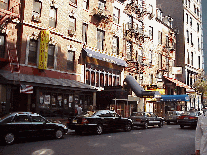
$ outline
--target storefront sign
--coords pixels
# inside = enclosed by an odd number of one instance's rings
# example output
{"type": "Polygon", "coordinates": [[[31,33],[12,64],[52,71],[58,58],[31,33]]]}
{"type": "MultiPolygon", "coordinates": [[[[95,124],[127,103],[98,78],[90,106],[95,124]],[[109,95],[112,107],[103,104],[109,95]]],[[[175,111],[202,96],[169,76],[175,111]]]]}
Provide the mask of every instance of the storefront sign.
{"type": "Polygon", "coordinates": [[[39,56],[39,63],[38,68],[41,69],[47,69],[47,63],[48,55],[48,51],[49,35],[49,31],[47,30],[42,30],[41,33],[40,49],[39,56]]]}

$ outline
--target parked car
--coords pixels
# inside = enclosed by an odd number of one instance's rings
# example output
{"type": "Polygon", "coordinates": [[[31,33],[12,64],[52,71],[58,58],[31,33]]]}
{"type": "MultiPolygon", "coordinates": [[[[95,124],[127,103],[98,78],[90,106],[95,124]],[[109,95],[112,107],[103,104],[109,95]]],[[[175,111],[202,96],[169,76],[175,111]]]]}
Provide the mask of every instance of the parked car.
{"type": "Polygon", "coordinates": [[[133,112],[129,118],[132,120],[132,127],[136,126],[140,126],[146,129],[149,127],[147,126],[151,126],[158,125],[160,127],[164,126],[163,125],[163,123],[164,119],[155,115],[153,112],[133,112]]]}
{"type": "Polygon", "coordinates": [[[84,114],[75,116],[76,117],[71,117],[70,116],[69,121],[67,124],[68,128],[75,131],[77,134],[81,134],[83,131],[96,133],[97,134],[99,135],[103,133],[103,131],[107,130],[111,130],[122,129],[125,131],[131,131],[131,128],[132,122],[130,119],[121,117],[121,116],[114,111],[108,110],[99,110],[95,112],[94,113],[90,111],[84,114]]]}
{"type": "Polygon", "coordinates": [[[197,121],[200,114],[201,116],[201,112],[199,111],[186,111],[182,114],[180,114],[182,115],[178,117],[178,123],[182,129],[183,128],[185,127],[183,126],[187,126],[196,127],[197,125],[197,121]]]}
{"type": "Polygon", "coordinates": [[[65,125],[57,123],[53,123],[47,120],[43,117],[40,115],[36,113],[26,112],[13,112],[15,113],[8,114],[0,118],[0,138],[7,144],[11,144],[17,139],[15,138],[26,137],[24,138],[34,137],[47,136],[51,135],[58,139],[63,138],[63,135],[67,133],[68,129],[65,125]]]}
{"type": "Polygon", "coordinates": [[[183,111],[167,111],[167,113],[165,119],[168,125],[172,122],[177,124],[177,118],[183,113],[185,112],[183,111]]]}

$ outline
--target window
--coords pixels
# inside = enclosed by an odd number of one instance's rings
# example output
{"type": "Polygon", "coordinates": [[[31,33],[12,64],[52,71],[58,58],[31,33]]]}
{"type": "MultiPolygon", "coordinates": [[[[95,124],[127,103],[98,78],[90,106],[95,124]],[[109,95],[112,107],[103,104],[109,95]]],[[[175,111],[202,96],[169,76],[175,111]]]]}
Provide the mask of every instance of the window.
{"type": "Polygon", "coordinates": [[[68,51],[67,64],[67,68],[68,70],[72,70],[73,72],[74,68],[74,64],[75,56],[75,52],[73,51],[68,51]]]}
{"type": "Polygon", "coordinates": [[[108,74],[105,74],[105,86],[108,86],[108,74]]]}
{"type": "Polygon", "coordinates": [[[70,0],[72,3],[77,4],[77,0],[70,0]]]}
{"type": "Polygon", "coordinates": [[[149,38],[152,39],[153,39],[153,27],[150,26],[149,29],[149,38]]]}
{"type": "Polygon", "coordinates": [[[119,55],[119,38],[117,36],[113,36],[112,49],[112,53],[117,54],[115,55],[119,55]]]}
{"type": "Polygon", "coordinates": [[[132,60],[132,43],[129,41],[127,41],[126,46],[126,54],[127,60],[132,60]]]}
{"type": "Polygon", "coordinates": [[[103,87],[104,85],[104,74],[102,72],[100,75],[100,86],[103,87]]]}
{"type": "Polygon", "coordinates": [[[99,87],[99,72],[96,72],[96,87],[99,87]]]}
{"type": "Polygon", "coordinates": [[[46,122],[46,121],[43,117],[39,116],[32,116],[32,122],[46,122]]]}
{"type": "Polygon", "coordinates": [[[76,31],[76,19],[75,18],[71,16],[70,18],[69,16],[69,31],[74,32],[76,31]]]}
{"type": "Polygon", "coordinates": [[[191,64],[193,67],[193,52],[191,52],[191,64]]]}
{"type": "Polygon", "coordinates": [[[41,11],[42,3],[40,1],[34,0],[33,1],[33,7],[32,20],[35,21],[39,22],[40,21],[41,11]]]}
{"type": "Polygon", "coordinates": [[[4,34],[0,34],[0,57],[4,58],[5,52],[5,35],[4,34]]]}
{"type": "Polygon", "coordinates": [[[90,78],[91,80],[90,75],[90,71],[88,70],[86,70],[86,84],[90,85],[90,78]]]}
{"type": "Polygon", "coordinates": [[[127,15],[128,20],[127,18],[126,20],[127,22],[126,29],[128,29],[128,30],[133,28],[133,24],[131,23],[133,23],[133,19],[132,16],[127,15]]]}
{"type": "Polygon", "coordinates": [[[197,7],[197,16],[199,16],[199,9],[197,7]]]}
{"type": "Polygon", "coordinates": [[[188,25],[188,14],[186,12],[186,22],[188,25]]]}
{"type": "Polygon", "coordinates": [[[105,32],[104,31],[97,29],[97,49],[104,50],[104,46],[105,32]]]}
{"type": "Polygon", "coordinates": [[[198,56],[198,67],[200,70],[200,56],[198,56]]]}
{"type": "Polygon", "coordinates": [[[91,73],[91,85],[94,86],[95,86],[95,72],[93,70],[91,73]]]}
{"type": "Polygon", "coordinates": [[[197,31],[198,33],[200,28],[199,27],[199,23],[197,23],[197,31]]]}
{"type": "Polygon", "coordinates": [[[55,49],[55,45],[53,45],[49,44],[48,49],[48,57],[47,66],[50,67],[54,67],[54,57],[55,49]]]}
{"type": "Polygon", "coordinates": [[[53,7],[50,7],[49,20],[49,25],[50,27],[54,27],[55,29],[57,22],[57,9],[53,7]]]}
{"type": "Polygon", "coordinates": [[[115,7],[114,6],[113,13],[113,21],[117,24],[119,24],[120,13],[120,9],[119,9],[115,7]]]}
{"type": "Polygon", "coordinates": [[[188,0],[189,7],[190,9],[190,0],[188,0]]]}
{"type": "Polygon", "coordinates": [[[158,44],[162,44],[162,32],[158,31],[158,44]]]}
{"type": "Polygon", "coordinates": [[[88,8],[89,10],[89,0],[84,0],[83,3],[83,8],[87,10],[88,8]]]}
{"type": "Polygon", "coordinates": [[[30,40],[29,47],[28,64],[29,63],[31,63],[36,64],[37,62],[37,51],[38,41],[36,40],[32,40],[34,39],[30,40]]]}
{"type": "Polygon", "coordinates": [[[106,2],[102,1],[99,0],[98,3],[98,9],[103,11],[105,8],[105,3],[106,2]]]}
{"type": "Polygon", "coordinates": [[[190,17],[190,25],[192,28],[192,17],[190,17]]]}
{"type": "Polygon", "coordinates": [[[166,47],[169,47],[169,38],[170,37],[166,36],[166,47]]]}
{"type": "Polygon", "coordinates": [[[87,44],[87,33],[88,25],[84,23],[83,22],[82,33],[82,39],[83,43],[87,44]]]}
{"type": "Polygon", "coordinates": [[[187,35],[186,33],[187,37],[187,43],[189,43],[189,31],[187,29],[186,31],[187,35]]]}
{"type": "Polygon", "coordinates": [[[0,9],[8,10],[8,0],[1,0],[0,3],[0,9]]]}
{"type": "Polygon", "coordinates": [[[187,64],[190,64],[190,58],[188,50],[187,53],[187,64]]]}
{"type": "Polygon", "coordinates": [[[158,68],[161,69],[162,69],[162,54],[159,54],[158,61],[158,68]]]}
{"type": "Polygon", "coordinates": [[[200,42],[198,37],[198,50],[200,50],[200,42]]]}
{"type": "Polygon", "coordinates": [[[15,122],[30,122],[30,118],[26,115],[18,115],[20,116],[15,116],[14,121],[15,122]]]}
{"type": "Polygon", "coordinates": [[[192,33],[190,33],[191,44],[193,47],[193,38],[192,33]]]}
{"type": "Polygon", "coordinates": [[[196,9],[197,11],[195,4],[194,6],[194,12],[196,15],[196,9]]]}

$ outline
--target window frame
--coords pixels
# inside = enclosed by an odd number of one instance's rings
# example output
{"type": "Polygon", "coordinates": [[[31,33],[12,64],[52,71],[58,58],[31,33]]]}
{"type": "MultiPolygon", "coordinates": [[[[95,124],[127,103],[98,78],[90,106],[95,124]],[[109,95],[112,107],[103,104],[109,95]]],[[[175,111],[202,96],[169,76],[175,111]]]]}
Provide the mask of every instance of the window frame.
{"type": "Polygon", "coordinates": [[[51,44],[49,44],[48,47],[48,54],[47,67],[51,67],[54,68],[55,60],[55,47],[56,49],[55,45],[51,44]],[[53,51],[53,55],[49,55],[49,49],[52,45],[54,47],[53,51]],[[53,61],[53,62],[51,65],[49,59],[52,59],[53,61]],[[51,58],[52,57],[54,58],[51,58]]]}
{"type": "MultiPolygon", "coordinates": [[[[4,58],[5,57],[5,52],[6,52],[6,35],[4,33],[0,33],[0,41],[1,41],[1,36],[3,38],[3,42],[2,45],[0,44],[0,58],[4,58]]],[[[1,43],[1,42],[0,43],[1,43]]]]}
{"type": "Polygon", "coordinates": [[[104,46],[105,36],[105,31],[101,30],[102,29],[97,29],[97,49],[102,50],[104,50],[104,46]]]}
{"type": "Polygon", "coordinates": [[[74,69],[75,65],[75,51],[71,50],[68,50],[68,51],[67,55],[68,53],[67,58],[67,70],[75,71],[74,70],[76,69],[74,69]],[[71,53],[73,53],[73,57],[72,60],[68,60],[69,58],[68,59],[69,55],[69,51],[71,53]],[[72,65],[72,67],[68,67],[71,65],[72,65]]]}
{"type": "Polygon", "coordinates": [[[29,47],[28,51],[29,49],[28,58],[28,64],[31,63],[29,64],[33,64],[37,65],[37,61],[38,47],[38,40],[32,39],[30,39],[29,43],[29,47]],[[32,46],[30,46],[31,42],[35,42],[36,44],[36,45],[35,49],[36,47],[35,51],[32,51],[30,47],[32,46]],[[34,53],[37,53],[33,55],[36,55],[33,57],[32,58],[31,54],[32,56],[31,51],[34,53]],[[30,61],[32,60],[30,59],[36,59],[34,60],[30,61]]]}
{"type": "Polygon", "coordinates": [[[53,27],[56,28],[57,27],[57,8],[54,7],[54,6],[50,6],[50,10],[49,10],[49,27],[53,27]],[[55,17],[54,18],[50,16],[50,14],[51,12],[50,12],[51,10],[54,10],[55,13],[55,17]],[[54,22],[53,25],[50,25],[50,22],[54,22]],[[54,25],[54,26],[53,26],[54,25]]]}

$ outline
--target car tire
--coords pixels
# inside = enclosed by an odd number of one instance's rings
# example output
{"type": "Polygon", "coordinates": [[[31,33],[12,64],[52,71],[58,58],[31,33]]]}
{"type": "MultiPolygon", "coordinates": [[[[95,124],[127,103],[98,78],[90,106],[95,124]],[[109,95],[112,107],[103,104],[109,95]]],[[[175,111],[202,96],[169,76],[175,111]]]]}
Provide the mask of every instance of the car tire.
{"type": "Polygon", "coordinates": [[[170,125],[170,123],[171,122],[167,121],[167,125],[170,125]]]}
{"type": "Polygon", "coordinates": [[[9,145],[14,143],[15,137],[13,133],[7,133],[4,137],[5,143],[8,144],[9,144],[9,145]]]}
{"type": "Polygon", "coordinates": [[[101,135],[103,133],[103,129],[102,125],[98,124],[96,127],[95,133],[98,135],[101,135]]]}
{"type": "Polygon", "coordinates": [[[158,126],[161,128],[163,126],[163,122],[162,120],[158,126]]]}
{"type": "Polygon", "coordinates": [[[144,129],[147,129],[148,127],[148,122],[145,122],[144,125],[144,129]]]}
{"type": "Polygon", "coordinates": [[[132,124],[129,122],[125,124],[124,127],[124,131],[128,132],[132,130],[132,124]]]}
{"type": "Polygon", "coordinates": [[[59,129],[55,131],[55,138],[58,139],[62,139],[63,137],[63,130],[61,129],[59,129]]]}
{"type": "Polygon", "coordinates": [[[180,125],[180,129],[181,127],[183,130],[184,126],[185,125],[180,125]]]}

